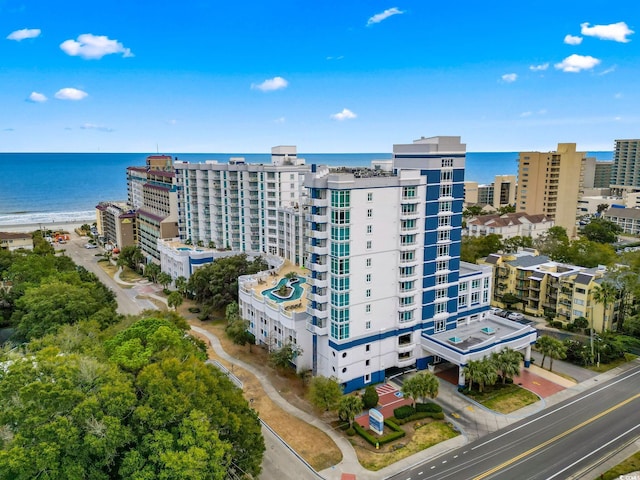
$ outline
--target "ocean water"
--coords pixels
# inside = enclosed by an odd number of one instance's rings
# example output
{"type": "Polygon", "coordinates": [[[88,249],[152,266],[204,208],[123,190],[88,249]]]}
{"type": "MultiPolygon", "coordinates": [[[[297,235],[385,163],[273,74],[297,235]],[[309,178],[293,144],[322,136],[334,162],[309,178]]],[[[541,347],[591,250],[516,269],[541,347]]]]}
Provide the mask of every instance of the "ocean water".
{"type": "MultiPolygon", "coordinates": [[[[95,206],[101,201],[124,201],[127,196],[126,168],[130,166],[143,166],[148,154],[140,153],[0,153],[0,225],[51,223],[58,222],[93,221],[95,217],[95,206]]],[[[491,183],[496,174],[517,174],[517,152],[478,153],[468,152],[465,179],[486,183],[491,183]]],[[[391,159],[391,153],[308,154],[298,153],[299,157],[305,159],[307,164],[326,164],[332,166],[368,166],[372,160],[391,159]]],[[[230,157],[244,157],[248,163],[271,163],[271,154],[214,153],[210,154],[179,154],[171,154],[181,160],[192,162],[202,162],[208,159],[226,163],[230,157]]],[[[588,156],[594,156],[599,160],[611,160],[614,152],[590,152],[588,156]]]]}

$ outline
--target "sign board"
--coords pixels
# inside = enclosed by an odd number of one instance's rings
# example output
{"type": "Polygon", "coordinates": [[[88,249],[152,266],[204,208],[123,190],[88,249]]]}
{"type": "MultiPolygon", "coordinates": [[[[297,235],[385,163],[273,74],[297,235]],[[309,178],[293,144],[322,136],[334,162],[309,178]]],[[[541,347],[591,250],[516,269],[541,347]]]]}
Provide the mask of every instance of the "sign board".
{"type": "Polygon", "coordinates": [[[379,435],[383,435],[384,423],[384,417],[382,413],[376,409],[373,408],[369,410],[369,427],[371,430],[379,435]]]}

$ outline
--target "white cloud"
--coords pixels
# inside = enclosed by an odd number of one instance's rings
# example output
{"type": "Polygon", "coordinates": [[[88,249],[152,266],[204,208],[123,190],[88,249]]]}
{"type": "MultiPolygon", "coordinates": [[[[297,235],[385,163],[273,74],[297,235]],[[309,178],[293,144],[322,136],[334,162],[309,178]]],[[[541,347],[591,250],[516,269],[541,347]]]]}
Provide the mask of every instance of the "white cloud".
{"type": "Polygon", "coordinates": [[[17,30],[9,34],[6,38],[10,40],[20,41],[26,39],[39,37],[41,33],[41,29],[28,29],[24,28],[26,29],[17,30]]]}
{"type": "Polygon", "coordinates": [[[520,117],[528,117],[532,115],[532,112],[530,111],[525,111],[527,112],[522,112],[520,115],[520,117]]]}
{"type": "Polygon", "coordinates": [[[29,94],[28,101],[35,103],[39,103],[46,102],[47,98],[44,94],[37,92],[33,91],[30,95],[29,94]]]}
{"type": "Polygon", "coordinates": [[[331,115],[331,118],[336,120],[341,121],[349,119],[353,119],[357,117],[357,115],[353,112],[348,109],[344,108],[342,111],[331,115]]]}
{"type": "Polygon", "coordinates": [[[546,109],[542,109],[537,112],[540,115],[544,115],[548,112],[547,111],[546,109]]]}
{"type": "Polygon", "coordinates": [[[561,62],[554,65],[556,69],[561,70],[565,72],[579,72],[583,70],[589,70],[601,63],[601,60],[598,59],[591,56],[585,56],[576,54],[572,54],[561,62]]]}
{"type": "Polygon", "coordinates": [[[400,10],[396,7],[392,7],[380,13],[376,14],[369,18],[367,22],[367,26],[371,26],[371,25],[379,23],[388,18],[394,15],[402,14],[406,12],[400,10]]]}
{"type": "Polygon", "coordinates": [[[614,99],[619,99],[623,98],[623,94],[619,92],[614,94],[614,99]]]}
{"type": "Polygon", "coordinates": [[[285,117],[280,117],[276,119],[275,118],[274,123],[278,124],[282,124],[285,123],[286,120],[285,117]]]}
{"type": "Polygon", "coordinates": [[[87,97],[88,95],[87,93],[81,90],[73,88],[65,88],[58,90],[55,94],[55,98],[62,100],[75,100],[73,101],[81,100],[87,97]]]}
{"type": "Polygon", "coordinates": [[[252,84],[251,87],[252,89],[256,89],[264,92],[273,91],[285,88],[288,86],[288,81],[282,77],[278,76],[271,79],[268,79],[259,84],[252,84]]]}
{"type": "Polygon", "coordinates": [[[634,33],[634,31],[629,29],[625,22],[621,22],[605,25],[595,25],[590,27],[588,22],[581,24],[581,35],[590,36],[598,38],[602,40],[610,40],[623,43],[627,43],[631,40],[626,37],[634,33]]]}
{"type": "Polygon", "coordinates": [[[516,81],[518,76],[514,73],[508,73],[510,74],[506,74],[502,75],[501,79],[505,82],[508,83],[512,83],[516,81]]]}
{"type": "Polygon", "coordinates": [[[549,65],[549,63],[543,63],[545,64],[533,65],[529,66],[529,69],[532,71],[544,71],[548,69],[549,65]]]}
{"type": "Polygon", "coordinates": [[[115,131],[111,128],[94,124],[90,123],[86,123],[82,125],[81,124],[80,128],[86,130],[96,130],[104,132],[111,132],[115,131]]]}
{"type": "Polygon", "coordinates": [[[583,38],[578,36],[574,36],[569,34],[567,34],[564,39],[564,43],[570,45],[578,45],[582,43],[583,38]]]}
{"type": "Polygon", "coordinates": [[[121,43],[116,40],[112,40],[105,36],[98,36],[91,34],[83,34],[78,36],[78,40],[67,40],[60,44],[60,48],[66,53],[71,56],[79,56],[85,59],[99,59],[106,55],[113,54],[122,54],[123,57],[132,57],[134,56],[129,48],[125,48],[121,43]]]}

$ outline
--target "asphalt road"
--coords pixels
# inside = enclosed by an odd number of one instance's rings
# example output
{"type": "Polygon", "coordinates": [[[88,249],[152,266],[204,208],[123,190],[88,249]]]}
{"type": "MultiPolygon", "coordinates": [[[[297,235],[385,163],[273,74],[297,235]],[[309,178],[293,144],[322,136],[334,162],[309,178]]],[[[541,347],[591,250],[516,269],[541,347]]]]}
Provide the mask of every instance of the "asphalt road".
{"type": "Polygon", "coordinates": [[[581,478],[581,472],[602,461],[619,448],[640,435],[640,363],[623,374],[561,403],[429,462],[424,463],[389,478],[407,480],[458,480],[462,479],[543,480],[581,478]]]}
{"type": "Polygon", "coordinates": [[[134,315],[139,313],[147,307],[140,304],[136,299],[136,293],[134,289],[125,289],[120,287],[97,263],[104,252],[103,248],[91,249],[87,249],[83,246],[89,240],[85,237],[79,237],[75,232],[71,234],[71,240],[65,244],[57,247],[58,250],[62,250],[78,265],[97,275],[100,280],[115,293],[118,304],[117,312],[126,315],[134,315]]]}

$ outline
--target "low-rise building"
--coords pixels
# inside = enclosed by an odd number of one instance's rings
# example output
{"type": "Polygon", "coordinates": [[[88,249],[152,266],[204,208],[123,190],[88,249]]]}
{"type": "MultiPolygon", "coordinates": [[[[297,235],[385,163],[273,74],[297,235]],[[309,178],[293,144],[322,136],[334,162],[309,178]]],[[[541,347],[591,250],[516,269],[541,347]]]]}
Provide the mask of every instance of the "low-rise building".
{"type": "Polygon", "coordinates": [[[21,249],[32,250],[34,246],[32,236],[30,233],[13,232],[0,232],[0,249],[12,251],[21,249]]]}
{"type": "Polygon", "coordinates": [[[162,271],[169,274],[173,280],[181,276],[188,280],[197,269],[205,265],[214,262],[216,259],[236,255],[240,252],[218,250],[198,245],[187,245],[178,238],[172,239],[158,239],[158,244],[157,249],[160,256],[160,265],[162,271]]]}
{"type": "Polygon", "coordinates": [[[504,300],[505,294],[515,296],[520,301],[514,304],[522,309],[525,313],[536,316],[542,316],[565,323],[573,323],[577,318],[584,317],[596,331],[611,330],[616,327],[617,317],[617,302],[610,302],[605,313],[604,304],[597,302],[594,296],[604,278],[606,271],[604,267],[588,268],[556,262],[543,255],[538,255],[534,249],[524,249],[520,252],[509,254],[492,254],[478,263],[491,265],[493,269],[493,280],[494,286],[491,304],[504,309],[509,306],[504,300]]]}
{"type": "Polygon", "coordinates": [[[624,233],[635,235],[640,235],[640,209],[632,208],[610,208],[603,213],[603,218],[614,223],[620,227],[624,233]]]}
{"type": "Polygon", "coordinates": [[[554,226],[554,221],[548,216],[544,214],[531,215],[523,212],[517,212],[500,215],[496,214],[484,215],[471,218],[467,221],[467,227],[466,231],[467,235],[477,237],[492,234],[500,235],[504,238],[511,238],[517,236],[527,236],[535,239],[541,235],[546,233],[550,228],[554,226]]]}

